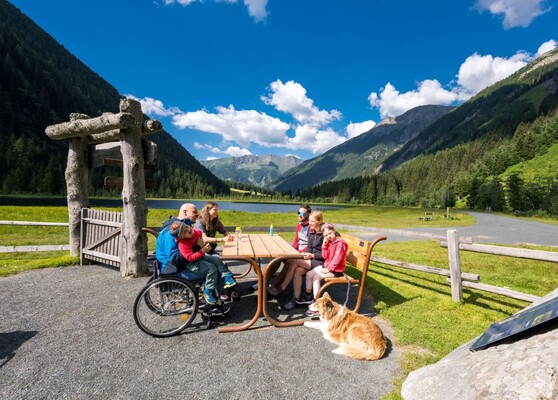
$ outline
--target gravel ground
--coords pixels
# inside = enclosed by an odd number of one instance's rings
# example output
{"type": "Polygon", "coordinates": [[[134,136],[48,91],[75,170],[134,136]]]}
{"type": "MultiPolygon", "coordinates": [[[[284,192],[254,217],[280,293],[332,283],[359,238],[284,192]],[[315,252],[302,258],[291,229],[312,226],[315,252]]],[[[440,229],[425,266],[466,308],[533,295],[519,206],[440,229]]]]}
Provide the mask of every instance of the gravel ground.
{"type": "MultiPolygon", "coordinates": [[[[174,398],[204,399],[213,398],[242,399],[376,399],[393,389],[392,379],[400,374],[398,350],[391,347],[392,334],[383,320],[375,318],[388,338],[390,347],[383,359],[372,362],[355,361],[332,353],[335,346],[322,338],[319,331],[303,327],[287,328],[273,328],[262,317],[256,324],[259,329],[244,332],[220,334],[216,329],[207,330],[194,326],[198,320],[182,335],[164,339],[152,338],[138,329],[133,320],[132,307],[136,295],[148,278],[123,279],[115,269],[92,265],[31,271],[0,279],[0,399],[151,399],[174,398]]],[[[251,280],[238,284],[243,297],[241,301],[232,303],[230,315],[223,323],[232,324],[250,319],[255,309],[255,295],[249,292],[251,280]]],[[[295,314],[279,310],[276,299],[270,305],[284,317],[302,318],[303,308],[297,309],[295,314]]],[[[362,313],[372,312],[372,300],[367,297],[361,309],[362,313]]],[[[333,296],[343,303],[346,289],[340,288],[333,296]]],[[[351,298],[358,292],[353,288],[351,298]]],[[[280,298],[282,304],[289,298],[280,298]]]]}

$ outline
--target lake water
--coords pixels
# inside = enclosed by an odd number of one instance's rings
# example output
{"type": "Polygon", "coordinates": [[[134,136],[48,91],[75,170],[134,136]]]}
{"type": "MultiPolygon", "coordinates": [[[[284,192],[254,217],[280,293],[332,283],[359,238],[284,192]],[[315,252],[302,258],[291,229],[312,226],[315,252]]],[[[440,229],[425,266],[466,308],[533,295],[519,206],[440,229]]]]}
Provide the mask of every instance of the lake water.
{"type": "MultiPolygon", "coordinates": [[[[218,201],[220,210],[230,210],[259,213],[266,212],[273,212],[286,213],[298,211],[298,204],[257,203],[236,202],[228,201],[218,201]]],[[[4,196],[0,196],[0,205],[37,206],[67,206],[67,202],[66,198],[45,198],[35,197],[23,198],[4,196]]],[[[154,209],[174,209],[178,211],[183,203],[194,203],[200,210],[206,202],[194,200],[163,200],[153,199],[147,201],[148,207],[154,209]]],[[[90,199],[91,207],[97,208],[108,207],[122,207],[122,201],[119,199],[90,199]]],[[[338,207],[319,205],[321,206],[312,206],[314,210],[322,210],[335,209],[338,207]]]]}

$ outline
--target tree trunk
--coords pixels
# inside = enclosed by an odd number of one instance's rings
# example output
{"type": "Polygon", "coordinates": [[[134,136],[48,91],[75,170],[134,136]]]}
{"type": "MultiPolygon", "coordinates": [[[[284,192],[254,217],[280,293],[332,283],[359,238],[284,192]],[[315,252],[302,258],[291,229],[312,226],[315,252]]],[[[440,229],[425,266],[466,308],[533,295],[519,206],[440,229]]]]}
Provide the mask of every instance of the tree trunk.
{"type": "Polygon", "coordinates": [[[138,276],[147,274],[147,236],[141,231],[147,224],[147,205],[145,195],[144,160],[142,146],[142,133],[143,117],[140,103],[130,99],[123,99],[120,103],[120,112],[131,114],[134,118],[134,124],[129,128],[123,129],[120,136],[123,161],[123,175],[124,183],[122,192],[123,206],[123,222],[122,229],[123,245],[120,270],[122,276],[138,276]]]}
{"type": "MultiPolygon", "coordinates": [[[[65,176],[67,187],[67,196],[69,223],[69,234],[70,256],[78,256],[80,248],[81,212],[81,208],[89,208],[88,189],[88,167],[87,163],[88,155],[88,138],[84,136],[69,139],[69,147],[67,165],[65,172],[65,176]]],[[[89,117],[82,114],[71,114],[72,120],[89,117]]]]}

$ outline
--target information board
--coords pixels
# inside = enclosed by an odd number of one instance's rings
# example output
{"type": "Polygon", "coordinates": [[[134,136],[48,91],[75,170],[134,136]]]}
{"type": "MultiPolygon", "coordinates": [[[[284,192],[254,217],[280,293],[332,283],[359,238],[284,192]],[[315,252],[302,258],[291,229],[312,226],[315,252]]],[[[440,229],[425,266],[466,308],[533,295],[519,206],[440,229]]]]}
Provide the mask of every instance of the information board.
{"type": "Polygon", "coordinates": [[[510,317],[491,325],[475,342],[470,349],[472,351],[480,350],[485,348],[492,344],[519,334],[528,330],[532,330],[542,328],[542,323],[546,326],[549,321],[553,320],[558,323],[558,296],[545,302],[541,303],[536,306],[526,309],[510,317]]]}

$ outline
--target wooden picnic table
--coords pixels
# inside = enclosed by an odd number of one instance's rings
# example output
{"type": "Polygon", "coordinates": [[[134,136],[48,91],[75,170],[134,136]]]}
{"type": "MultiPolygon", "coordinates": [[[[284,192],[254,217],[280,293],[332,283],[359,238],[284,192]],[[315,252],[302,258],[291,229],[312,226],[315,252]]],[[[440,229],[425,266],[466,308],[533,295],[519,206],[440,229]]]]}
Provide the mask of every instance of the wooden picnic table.
{"type": "MultiPolygon", "coordinates": [[[[255,313],[252,319],[243,325],[225,326],[220,328],[218,332],[235,332],[249,329],[257,320],[263,312],[268,321],[275,326],[289,326],[293,324],[284,325],[287,323],[278,321],[271,317],[267,311],[267,302],[266,289],[268,280],[272,273],[276,271],[282,262],[289,259],[295,259],[304,257],[279,235],[260,234],[242,234],[239,241],[224,242],[221,258],[224,260],[240,260],[250,263],[257,275],[258,280],[257,299],[257,305],[255,313]],[[263,274],[259,261],[262,258],[273,258],[263,274]]],[[[302,321],[293,321],[298,325],[302,324],[302,321]]]]}

